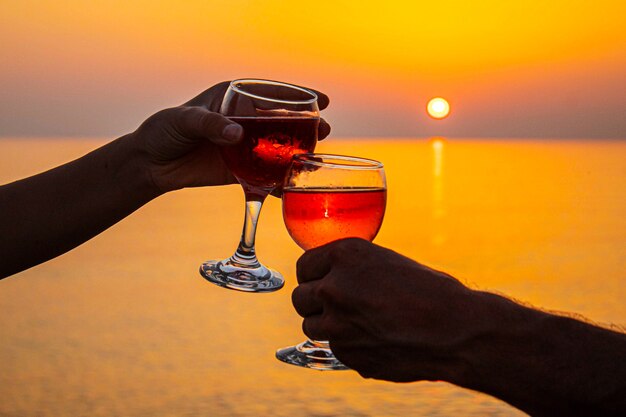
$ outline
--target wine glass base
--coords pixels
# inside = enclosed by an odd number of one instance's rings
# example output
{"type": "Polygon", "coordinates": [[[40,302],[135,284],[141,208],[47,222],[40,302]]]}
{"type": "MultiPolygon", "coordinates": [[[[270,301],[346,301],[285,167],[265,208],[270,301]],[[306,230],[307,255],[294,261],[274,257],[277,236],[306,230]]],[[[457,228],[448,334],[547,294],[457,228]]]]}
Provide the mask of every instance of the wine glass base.
{"type": "Polygon", "coordinates": [[[284,279],[279,272],[261,265],[255,268],[247,267],[240,265],[236,265],[229,259],[217,261],[217,260],[204,262],[200,267],[200,274],[209,281],[219,286],[235,290],[247,292],[272,292],[278,290],[284,286],[284,279]]]}
{"type": "Polygon", "coordinates": [[[349,368],[342,363],[335,357],[330,349],[320,347],[308,340],[298,345],[284,348],[276,350],[276,358],[284,362],[289,364],[321,371],[336,370],[349,370],[349,368]]]}

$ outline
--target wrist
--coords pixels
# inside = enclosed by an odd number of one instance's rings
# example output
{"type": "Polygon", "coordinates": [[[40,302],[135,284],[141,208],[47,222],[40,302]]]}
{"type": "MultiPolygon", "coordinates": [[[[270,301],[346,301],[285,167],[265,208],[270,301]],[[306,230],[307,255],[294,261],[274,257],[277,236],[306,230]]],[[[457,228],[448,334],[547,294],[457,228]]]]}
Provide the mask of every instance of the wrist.
{"type": "Polygon", "coordinates": [[[155,186],[150,173],[148,153],[137,138],[131,133],[119,138],[111,142],[104,147],[108,153],[104,168],[107,172],[103,175],[112,179],[115,183],[119,193],[125,196],[124,200],[130,204],[140,206],[157,197],[163,193],[155,186]]]}
{"type": "Polygon", "coordinates": [[[138,138],[132,133],[121,137],[110,143],[113,152],[112,163],[113,174],[125,195],[134,195],[145,203],[157,197],[163,193],[155,184],[151,174],[149,154],[138,138]]]}
{"type": "Polygon", "coordinates": [[[495,294],[476,292],[476,298],[484,308],[485,331],[471,343],[467,344],[461,355],[464,365],[453,383],[497,397],[533,415],[592,415],[597,414],[608,415],[623,406],[624,390],[620,380],[626,373],[620,361],[615,361],[625,350],[626,341],[623,335],[599,328],[574,319],[548,313],[523,306],[495,294]],[[597,410],[612,411],[604,413],[597,410]]]}
{"type": "Polygon", "coordinates": [[[461,365],[459,371],[454,375],[455,380],[451,382],[464,387],[490,393],[493,389],[507,383],[509,378],[514,378],[518,371],[514,367],[518,364],[523,364],[524,350],[540,331],[543,326],[548,315],[542,312],[525,307],[497,294],[474,290],[472,294],[475,316],[471,319],[482,324],[467,342],[459,346],[458,355],[461,365]]]}

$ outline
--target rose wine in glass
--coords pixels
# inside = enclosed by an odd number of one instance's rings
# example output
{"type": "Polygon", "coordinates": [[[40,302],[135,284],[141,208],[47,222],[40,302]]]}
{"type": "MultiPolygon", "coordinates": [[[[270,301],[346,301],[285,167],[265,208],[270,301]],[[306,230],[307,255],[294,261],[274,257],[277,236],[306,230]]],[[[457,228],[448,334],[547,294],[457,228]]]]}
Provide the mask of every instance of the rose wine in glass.
{"type": "MultiPolygon", "coordinates": [[[[369,159],[346,156],[310,153],[295,155],[285,181],[283,192],[283,218],[290,236],[302,249],[307,250],[343,238],[356,237],[372,241],[378,233],[384,216],[386,204],[386,182],[384,169],[382,163],[369,159]]],[[[298,345],[279,349],[276,353],[277,359],[290,364],[320,370],[343,370],[348,368],[335,358],[327,342],[308,340],[298,345]]]]}
{"type": "Polygon", "coordinates": [[[358,237],[372,241],[378,232],[384,215],[386,203],[386,190],[382,188],[365,188],[291,188],[283,191],[283,215],[285,224],[292,239],[302,248],[306,250],[349,236],[358,237]]]}
{"type": "Polygon", "coordinates": [[[316,93],[298,86],[274,81],[250,79],[232,80],[223,100],[220,113],[242,126],[244,131],[243,138],[237,145],[220,147],[220,152],[227,166],[244,189],[246,209],[243,230],[239,245],[234,254],[228,259],[206,261],[200,267],[200,274],[209,281],[222,287],[249,292],[268,292],[280,289],[285,283],[280,273],[261,264],[256,257],[255,236],[259,214],[264,200],[273,189],[282,184],[294,155],[313,151],[317,142],[320,117],[316,93]]]}

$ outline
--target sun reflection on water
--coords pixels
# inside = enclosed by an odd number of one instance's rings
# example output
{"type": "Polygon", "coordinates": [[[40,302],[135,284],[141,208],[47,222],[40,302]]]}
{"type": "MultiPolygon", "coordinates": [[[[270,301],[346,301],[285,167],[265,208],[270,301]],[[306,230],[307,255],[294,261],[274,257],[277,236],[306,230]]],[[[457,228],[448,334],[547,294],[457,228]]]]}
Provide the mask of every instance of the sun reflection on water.
{"type": "Polygon", "coordinates": [[[430,139],[432,151],[432,211],[433,225],[432,244],[436,246],[442,245],[447,239],[444,229],[444,225],[442,221],[446,215],[444,196],[444,181],[443,177],[445,141],[444,137],[434,137],[430,139]]]}

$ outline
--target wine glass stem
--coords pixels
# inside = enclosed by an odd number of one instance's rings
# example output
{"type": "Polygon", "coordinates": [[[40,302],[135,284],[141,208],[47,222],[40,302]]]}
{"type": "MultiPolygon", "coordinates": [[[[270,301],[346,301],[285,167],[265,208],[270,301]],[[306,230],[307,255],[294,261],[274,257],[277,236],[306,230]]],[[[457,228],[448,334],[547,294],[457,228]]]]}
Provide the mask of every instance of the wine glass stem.
{"type": "Polygon", "coordinates": [[[246,207],[244,223],[241,239],[238,247],[235,253],[231,258],[232,261],[247,267],[255,268],[261,266],[256,257],[255,246],[255,238],[258,219],[263,203],[269,192],[256,190],[248,190],[244,187],[245,197],[245,205],[246,207]]]}

